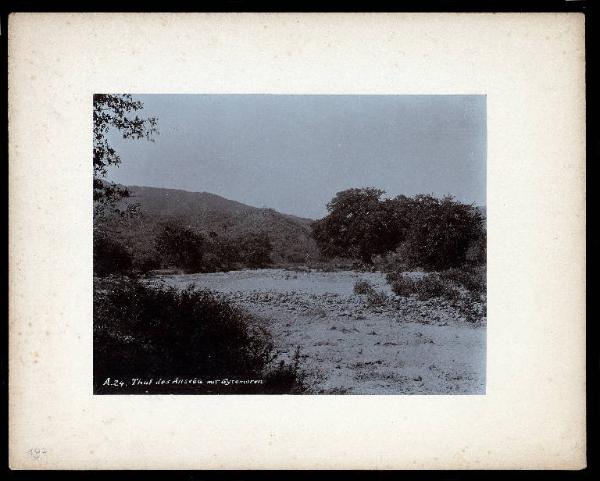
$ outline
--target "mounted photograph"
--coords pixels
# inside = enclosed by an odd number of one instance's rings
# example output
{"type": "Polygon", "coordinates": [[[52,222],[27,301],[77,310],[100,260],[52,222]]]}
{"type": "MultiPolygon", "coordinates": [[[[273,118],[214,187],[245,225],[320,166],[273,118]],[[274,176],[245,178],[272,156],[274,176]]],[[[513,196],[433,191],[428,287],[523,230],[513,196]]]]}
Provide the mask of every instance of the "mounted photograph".
{"type": "Polygon", "coordinates": [[[94,94],[93,101],[93,156],[93,394],[213,394],[484,395],[486,391],[487,258],[486,213],[486,97],[482,95],[378,95],[122,94],[94,94]]]}

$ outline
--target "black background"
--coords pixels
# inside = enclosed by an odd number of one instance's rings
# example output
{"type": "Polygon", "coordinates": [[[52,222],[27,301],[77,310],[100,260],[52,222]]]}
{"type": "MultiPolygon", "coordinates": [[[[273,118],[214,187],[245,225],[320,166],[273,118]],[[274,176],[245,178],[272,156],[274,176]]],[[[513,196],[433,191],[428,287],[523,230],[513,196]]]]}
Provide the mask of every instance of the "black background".
{"type": "MultiPolygon", "coordinates": [[[[335,11],[462,12],[583,12],[586,17],[586,78],[587,132],[587,178],[594,179],[600,151],[597,122],[598,89],[600,85],[597,72],[598,26],[598,1],[531,0],[527,1],[502,0],[456,1],[445,0],[425,1],[290,1],[286,2],[233,0],[225,1],[171,1],[165,2],[104,0],[106,1],[7,1],[2,4],[1,33],[3,69],[1,90],[3,111],[1,129],[3,135],[0,179],[5,206],[2,210],[6,240],[8,236],[8,115],[7,92],[7,17],[12,12],[79,12],[94,11],[117,12],[158,11],[168,12],[217,11],[244,11],[248,12],[275,11],[301,12],[310,11],[330,12],[335,11]]],[[[368,471],[314,472],[310,471],[290,472],[263,471],[247,472],[230,471],[218,472],[214,471],[138,472],[76,471],[70,472],[48,471],[42,472],[10,471],[8,467],[8,413],[7,402],[8,346],[8,303],[4,309],[0,363],[2,371],[2,470],[14,480],[33,476],[61,480],[82,479],[86,480],[147,478],[197,480],[221,478],[230,480],[261,479],[268,478],[277,479],[293,477],[313,480],[317,475],[328,479],[337,475],[345,479],[426,479],[435,478],[450,481],[490,478],[518,480],[539,477],[546,480],[598,478],[597,459],[598,455],[597,434],[599,400],[598,395],[598,376],[600,369],[600,359],[597,348],[597,326],[591,303],[587,303],[588,310],[587,341],[587,381],[588,468],[580,471],[482,471],[433,471],[392,471],[382,472],[368,471]]],[[[587,249],[589,262],[596,266],[599,239],[588,231],[587,249]]],[[[8,292],[8,248],[2,257],[5,286],[4,292],[8,292]]],[[[587,189],[588,197],[594,199],[594,192],[587,189]]],[[[588,202],[587,210],[593,214],[593,208],[588,202]]]]}

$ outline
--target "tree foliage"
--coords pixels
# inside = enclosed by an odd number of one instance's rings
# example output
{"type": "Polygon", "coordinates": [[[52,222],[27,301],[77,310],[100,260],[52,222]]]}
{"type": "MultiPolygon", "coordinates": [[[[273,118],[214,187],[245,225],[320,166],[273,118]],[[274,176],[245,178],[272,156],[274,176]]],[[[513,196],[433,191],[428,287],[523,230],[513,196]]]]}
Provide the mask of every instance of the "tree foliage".
{"type": "Polygon", "coordinates": [[[239,251],[237,245],[234,240],[226,237],[220,236],[213,231],[211,231],[204,244],[203,269],[206,272],[215,272],[235,270],[240,266],[241,261],[239,251]]]}
{"type": "Polygon", "coordinates": [[[184,270],[187,272],[201,272],[203,265],[203,251],[204,239],[202,235],[197,233],[190,229],[176,224],[166,224],[156,239],[156,250],[160,255],[163,263],[168,267],[176,267],[184,270]]]}
{"type": "Polygon", "coordinates": [[[96,211],[101,210],[108,205],[113,205],[119,200],[130,195],[126,189],[105,179],[109,166],[118,166],[121,160],[119,155],[109,142],[109,131],[115,130],[126,139],[146,139],[152,141],[154,134],[158,133],[157,126],[157,119],[153,117],[143,118],[136,113],[143,109],[143,102],[133,100],[132,96],[127,94],[110,95],[106,94],[95,94],[93,98],[93,197],[96,211]]]}
{"type": "Polygon", "coordinates": [[[313,234],[324,256],[329,258],[337,256],[359,258],[364,262],[370,262],[373,255],[382,253],[392,249],[403,239],[407,227],[395,200],[380,200],[385,191],[373,188],[355,188],[339,192],[327,205],[328,215],[313,224],[313,234]]]}
{"type": "Polygon", "coordinates": [[[96,234],[93,240],[93,270],[95,275],[102,276],[113,274],[121,274],[128,271],[132,266],[132,256],[125,246],[106,235],[96,234]]]}
{"type": "Polygon", "coordinates": [[[239,258],[247,267],[264,267],[271,263],[271,259],[272,245],[268,236],[266,233],[248,233],[238,238],[237,240],[239,247],[239,258]]]}
{"type": "MultiPolygon", "coordinates": [[[[148,377],[218,379],[264,379],[264,384],[221,385],[205,383],[201,385],[176,384],[152,385],[152,393],[296,393],[304,389],[297,363],[275,365],[276,352],[270,334],[249,314],[210,292],[191,288],[182,291],[128,278],[94,279],[94,354],[93,359],[94,393],[114,394],[117,390],[106,383],[106,378],[131,379],[143,375],[148,377]]],[[[130,385],[118,390],[124,392],[142,394],[148,391],[148,386],[130,385]]]]}
{"type": "Polygon", "coordinates": [[[372,188],[347,189],[338,193],[327,206],[328,215],[313,224],[313,234],[324,257],[342,256],[361,259],[364,263],[370,263],[374,255],[383,255],[395,251],[405,264],[430,270],[443,269],[461,265],[467,261],[475,263],[485,262],[485,237],[482,214],[473,206],[461,203],[448,196],[440,199],[429,195],[418,195],[414,197],[399,196],[392,199],[382,199],[384,191],[372,188]]]}
{"type": "Polygon", "coordinates": [[[404,258],[412,265],[422,267],[429,270],[438,270],[461,266],[465,263],[468,248],[482,235],[483,218],[481,213],[473,206],[458,202],[450,196],[446,196],[441,199],[428,195],[418,195],[411,199],[406,198],[403,202],[407,205],[406,211],[410,225],[405,241],[401,247],[401,252],[404,258]]]}

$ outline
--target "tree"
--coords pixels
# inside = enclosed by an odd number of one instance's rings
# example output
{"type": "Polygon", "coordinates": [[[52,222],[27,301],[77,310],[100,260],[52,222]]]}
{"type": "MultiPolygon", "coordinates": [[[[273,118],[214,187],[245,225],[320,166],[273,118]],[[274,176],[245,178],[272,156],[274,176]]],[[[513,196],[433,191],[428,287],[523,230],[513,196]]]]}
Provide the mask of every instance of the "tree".
{"type": "Polygon", "coordinates": [[[169,224],[164,226],[162,230],[156,239],[156,249],[162,257],[164,263],[170,266],[177,267],[183,269],[187,272],[200,272],[202,268],[204,238],[201,235],[185,227],[169,224]]]}
{"type": "Polygon", "coordinates": [[[474,206],[458,202],[451,196],[446,196],[441,199],[428,195],[418,195],[413,198],[403,198],[398,202],[403,205],[409,217],[410,227],[405,240],[400,249],[402,257],[410,264],[430,270],[440,270],[463,265],[467,259],[468,249],[477,242],[485,241],[485,235],[483,225],[483,216],[474,206]]]}
{"type": "Polygon", "coordinates": [[[339,192],[327,205],[328,215],[322,219],[313,223],[313,235],[325,257],[333,257],[337,256],[359,258],[366,263],[370,263],[373,255],[380,254],[393,249],[403,238],[407,229],[406,221],[398,207],[398,201],[380,200],[385,191],[373,188],[354,188],[339,192]]]}
{"type": "Polygon", "coordinates": [[[460,266],[466,262],[475,263],[485,263],[485,229],[481,212],[471,205],[461,203],[448,196],[440,199],[429,195],[418,195],[414,197],[399,196],[393,199],[382,199],[383,191],[372,187],[340,191],[327,205],[328,215],[313,224],[313,234],[325,258],[337,256],[359,258],[366,263],[370,263],[373,255],[387,253],[396,249],[402,263],[431,270],[444,269],[460,266]]]}
{"type": "Polygon", "coordinates": [[[112,274],[121,274],[129,270],[132,265],[132,256],[125,246],[111,238],[101,234],[99,235],[94,235],[93,244],[93,270],[96,276],[106,276],[112,274]]]}
{"type": "Polygon", "coordinates": [[[204,272],[213,272],[234,270],[241,261],[239,249],[236,240],[221,236],[219,236],[216,232],[212,231],[208,233],[209,239],[204,243],[203,268],[204,272]]]}
{"type": "Polygon", "coordinates": [[[264,267],[272,262],[270,255],[272,251],[272,245],[268,236],[266,233],[247,233],[237,239],[239,246],[239,253],[241,261],[248,267],[264,267]]]}
{"type": "Polygon", "coordinates": [[[129,196],[127,189],[105,179],[109,167],[119,165],[121,161],[120,156],[110,144],[108,136],[111,129],[115,129],[126,139],[145,139],[153,141],[153,134],[158,133],[157,126],[157,119],[153,117],[143,118],[137,115],[137,112],[143,109],[143,102],[133,100],[132,96],[127,94],[112,95],[106,94],[95,94],[93,98],[93,184],[94,214],[102,212],[107,206],[113,206],[119,200],[129,196]]]}

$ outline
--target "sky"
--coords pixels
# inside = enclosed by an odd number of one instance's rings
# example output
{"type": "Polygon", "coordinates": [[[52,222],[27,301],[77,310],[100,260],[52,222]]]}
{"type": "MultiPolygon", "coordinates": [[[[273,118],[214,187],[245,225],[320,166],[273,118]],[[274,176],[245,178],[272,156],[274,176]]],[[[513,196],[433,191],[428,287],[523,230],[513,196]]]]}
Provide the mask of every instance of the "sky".
{"type": "Polygon", "coordinates": [[[316,219],[326,215],[326,205],[338,191],[355,187],[376,187],[386,191],[386,196],[425,194],[450,195],[463,202],[486,206],[486,96],[404,95],[193,95],[133,95],[145,105],[140,116],[157,116],[159,132],[154,142],[126,139],[112,133],[110,141],[121,157],[122,164],[110,169],[107,178],[120,184],[161,187],[213,193],[256,207],[269,207],[284,213],[316,219]]]}

